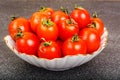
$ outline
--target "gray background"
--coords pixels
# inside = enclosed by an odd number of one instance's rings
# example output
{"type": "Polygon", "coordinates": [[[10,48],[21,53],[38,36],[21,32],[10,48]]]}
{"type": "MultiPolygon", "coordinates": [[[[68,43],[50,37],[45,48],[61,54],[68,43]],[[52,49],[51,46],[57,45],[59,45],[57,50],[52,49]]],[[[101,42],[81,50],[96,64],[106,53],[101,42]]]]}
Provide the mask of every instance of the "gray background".
{"type": "Polygon", "coordinates": [[[0,79],[7,80],[16,80],[14,79],[21,80],[25,79],[28,80],[37,80],[35,79],[44,80],[79,80],[77,79],[86,80],[120,80],[120,1],[103,1],[98,2],[90,0],[89,1],[77,0],[0,0],[0,79]],[[108,29],[109,33],[108,45],[107,46],[99,55],[90,61],[80,66],[69,70],[58,72],[51,71],[43,69],[44,68],[39,68],[28,63],[17,57],[6,45],[3,39],[8,33],[8,30],[7,30],[9,22],[10,22],[10,16],[14,14],[18,16],[22,16],[26,18],[29,18],[33,12],[39,10],[40,6],[52,7],[53,8],[56,10],[57,9],[61,6],[68,8],[71,12],[72,8],[73,10],[74,4],[77,4],[82,6],[88,10],[91,14],[95,11],[99,14],[99,16],[104,22],[106,28],[108,29]]]}

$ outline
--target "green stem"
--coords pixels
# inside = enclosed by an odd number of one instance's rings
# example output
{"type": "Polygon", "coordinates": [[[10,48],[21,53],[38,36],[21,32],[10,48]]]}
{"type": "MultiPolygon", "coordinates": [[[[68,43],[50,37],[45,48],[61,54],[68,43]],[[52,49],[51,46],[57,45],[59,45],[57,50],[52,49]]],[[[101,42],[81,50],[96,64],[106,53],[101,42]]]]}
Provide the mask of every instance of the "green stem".
{"type": "Polygon", "coordinates": [[[67,14],[68,14],[68,9],[66,9],[61,6],[60,9],[62,11],[67,14]]]}
{"type": "Polygon", "coordinates": [[[88,27],[91,28],[96,28],[96,26],[95,22],[90,23],[92,24],[88,24],[88,27]]]}
{"type": "Polygon", "coordinates": [[[76,33],[72,38],[72,42],[76,42],[79,41],[79,37],[76,33]]]}
{"type": "Polygon", "coordinates": [[[20,38],[24,35],[21,33],[17,33],[16,36],[18,38],[20,38]]]}
{"type": "Polygon", "coordinates": [[[81,6],[77,6],[79,5],[75,4],[75,9],[80,9],[84,7],[81,6]]]}
{"type": "Polygon", "coordinates": [[[67,19],[66,22],[68,25],[77,25],[77,23],[73,20],[75,19],[69,18],[71,19],[67,19]]]}
{"type": "Polygon", "coordinates": [[[49,46],[53,43],[50,41],[46,42],[44,42],[43,45],[45,46],[49,46]]]}
{"type": "Polygon", "coordinates": [[[18,34],[17,32],[15,36],[17,38],[21,38],[23,35],[22,31],[19,27],[17,30],[18,30],[18,34]]]}
{"type": "Polygon", "coordinates": [[[11,22],[12,21],[18,18],[19,17],[17,17],[14,15],[13,15],[9,18],[11,18],[11,22]]]}
{"type": "Polygon", "coordinates": [[[93,18],[98,18],[97,12],[94,12],[93,14],[93,18]]]}
{"type": "Polygon", "coordinates": [[[46,9],[46,7],[42,7],[41,6],[40,11],[45,11],[46,9]]]}
{"type": "Polygon", "coordinates": [[[70,19],[68,20],[66,20],[67,25],[68,24],[71,24],[72,22],[72,20],[70,19]]]}
{"type": "Polygon", "coordinates": [[[47,19],[49,20],[43,20],[42,24],[46,26],[53,26],[55,24],[50,20],[52,19],[47,19]]]}

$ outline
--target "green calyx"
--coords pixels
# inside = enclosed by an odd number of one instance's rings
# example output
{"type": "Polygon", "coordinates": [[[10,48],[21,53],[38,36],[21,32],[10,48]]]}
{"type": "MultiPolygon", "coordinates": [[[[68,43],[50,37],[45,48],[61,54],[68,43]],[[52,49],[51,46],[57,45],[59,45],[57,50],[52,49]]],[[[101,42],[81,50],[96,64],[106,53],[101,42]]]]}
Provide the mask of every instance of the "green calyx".
{"type": "Polygon", "coordinates": [[[83,9],[83,7],[81,6],[77,6],[79,5],[75,4],[75,9],[83,9]]]}
{"type": "Polygon", "coordinates": [[[46,9],[46,7],[40,7],[40,11],[45,11],[46,9]]]}
{"type": "Polygon", "coordinates": [[[11,18],[11,21],[13,21],[18,18],[19,17],[17,17],[14,15],[13,15],[9,18],[11,18]]]}
{"type": "Polygon", "coordinates": [[[61,6],[60,9],[62,11],[67,14],[68,14],[68,9],[66,9],[61,6]]]}
{"type": "Polygon", "coordinates": [[[21,33],[17,33],[16,36],[18,38],[20,38],[24,35],[21,33]]]}
{"type": "Polygon", "coordinates": [[[93,18],[98,18],[97,12],[94,12],[93,14],[93,18]]]}
{"type": "Polygon", "coordinates": [[[91,28],[96,28],[96,23],[94,22],[90,23],[92,24],[88,24],[88,27],[91,28]]]}
{"type": "Polygon", "coordinates": [[[75,42],[79,41],[79,37],[78,34],[76,34],[71,38],[73,39],[70,41],[75,42]]]}
{"type": "Polygon", "coordinates": [[[19,28],[17,29],[18,31],[15,35],[16,38],[20,38],[23,37],[23,34],[21,29],[19,28]]]}
{"type": "Polygon", "coordinates": [[[65,23],[70,24],[74,24],[72,25],[77,24],[72,18],[71,18],[65,21],[67,22],[65,23]]]}
{"type": "Polygon", "coordinates": [[[67,20],[66,21],[67,24],[72,24],[73,23],[71,19],[67,20]]]}
{"type": "Polygon", "coordinates": [[[53,21],[50,20],[52,19],[47,19],[49,20],[43,20],[42,24],[46,26],[53,26],[54,25],[53,21]]]}
{"type": "Polygon", "coordinates": [[[45,43],[44,41],[43,46],[49,46],[53,43],[50,41],[46,42],[45,43]]]}

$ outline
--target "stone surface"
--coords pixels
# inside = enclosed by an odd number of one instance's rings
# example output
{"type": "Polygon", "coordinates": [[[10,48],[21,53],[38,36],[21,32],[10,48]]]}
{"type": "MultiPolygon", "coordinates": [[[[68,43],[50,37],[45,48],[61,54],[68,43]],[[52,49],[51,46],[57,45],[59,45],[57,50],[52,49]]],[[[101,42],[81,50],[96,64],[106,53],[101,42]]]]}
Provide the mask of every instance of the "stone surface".
{"type": "Polygon", "coordinates": [[[38,80],[36,79],[43,80],[89,80],[120,80],[120,34],[120,2],[118,1],[98,1],[100,2],[89,0],[91,1],[76,0],[0,0],[0,79],[5,80],[24,80],[22,79],[31,80],[38,80]],[[39,10],[40,6],[52,7],[53,8],[56,10],[57,9],[61,6],[68,8],[71,12],[72,8],[73,10],[74,4],[77,4],[82,6],[88,10],[91,14],[95,11],[99,14],[99,16],[104,22],[106,28],[108,29],[109,33],[108,45],[107,46],[102,52],[102,53],[87,63],[69,70],[57,72],[46,70],[42,68],[39,68],[30,64],[29,64],[16,56],[6,45],[3,39],[8,33],[8,25],[10,21],[10,16],[15,14],[15,15],[24,17],[28,19],[31,15],[34,12],[38,10],[39,10]]]}

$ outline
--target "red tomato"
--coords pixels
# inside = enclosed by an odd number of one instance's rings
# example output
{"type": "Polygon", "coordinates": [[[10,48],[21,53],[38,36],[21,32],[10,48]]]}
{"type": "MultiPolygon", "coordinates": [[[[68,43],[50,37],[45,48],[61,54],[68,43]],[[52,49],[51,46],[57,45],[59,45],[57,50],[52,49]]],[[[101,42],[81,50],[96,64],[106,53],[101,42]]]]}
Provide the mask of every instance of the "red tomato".
{"type": "Polygon", "coordinates": [[[66,40],[67,38],[71,37],[79,32],[79,27],[77,23],[72,19],[66,19],[61,21],[60,21],[58,26],[59,30],[59,36],[62,40],[66,40]]]}
{"type": "Polygon", "coordinates": [[[32,16],[31,15],[29,22],[30,20],[31,29],[34,30],[32,31],[36,33],[37,29],[36,31],[38,25],[42,20],[50,18],[49,17],[49,16],[40,12],[40,11],[33,13],[32,16]]]}
{"type": "Polygon", "coordinates": [[[61,11],[56,11],[52,14],[51,18],[53,22],[54,22],[58,25],[61,20],[68,19],[69,18],[68,14],[65,13],[61,11]]]}
{"type": "Polygon", "coordinates": [[[44,40],[54,40],[55,41],[57,39],[58,35],[58,28],[54,22],[49,19],[45,20],[43,20],[37,27],[37,34],[39,38],[39,39],[44,38],[46,39],[44,40]]]}
{"type": "Polygon", "coordinates": [[[55,41],[57,42],[56,43],[59,45],[60,49],[62,49],[63,41],[59,39],[55,41]]]}
{"type": "Polygon", "coordinates": [[[53,41],[46,41],[48,42],[43,42],[39,45],[38,52],[38,57],[43,58],[49,59],[60,58],[61,56],[60,48],[59,47],[57,43],[53,41]]]}
{"type": "Polygon", "coordinates": [[[43,14],[45,14],[49,16],[50,18],[51,16],[54,12],[55,11],[51,8],[47,7],[48,8],[44,7],[41,7],[40,12],[43,14]]]}
{"type": "Polygon", "coordinates": [[[17,18],[10,22],[9,27],[8,25],[8,30],[10,35],[12,38],[13,39],[16,41],[17,37],[16,39],[16,35],[19,31],[24,32],[31,32],[30,24],[28,20],[22,17],[18,17],[20,18],[17,18]]]}
{"type": "Polygon", "coordinates": [[[87,27],[91,27],[95,29],[96,29],[100,36],[103,34],[104,30],[104,25],[103,21],[99,18],[98,19],[96,12],[91,20],[91,24],[87,27]]]}
{"type": "Polygon", "coordinates": [[[101,42],[100,37],[95,29],[91,28],[86,28],[82,29],[79,33],[79,37],[86,42],[87,49],[87,53],[91,53],[97,50],[100,46],[100,40],[101,42]]]}
{"type": "Polygon", "coordinates": [[[18,51],[22,53],[25,53],[31,55],[37,55],[37,52],[39,44],[40,44],[39,41],[38,37],[32,33],[28,32],[23,32],[25,33],[21,33],[16,36],[19,37],[16,42],[16,46],[18,51]]]}
{"type": "Polygon", "coordinates": [[[86,54],[86,45],[84,41],[77,36],[79,35],[76,35],[71,38],[67,38],[69,39],[65,40],[64,44],[63,42],[62,51],[64,56],[69,55],[83,54],[86,54]]]}
{"type": "Polygon", "coordinates": [[[81,7],[78,7],[76,8],[72,11],[70,15],[71,17],[72,18],[77,22],[79,27],[80,27],[80,29],[87,27],[87,26],[91,21],[90,20],[90,16],[89,12],[85,9],[81,7]]]}

